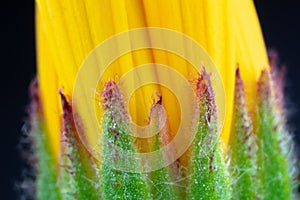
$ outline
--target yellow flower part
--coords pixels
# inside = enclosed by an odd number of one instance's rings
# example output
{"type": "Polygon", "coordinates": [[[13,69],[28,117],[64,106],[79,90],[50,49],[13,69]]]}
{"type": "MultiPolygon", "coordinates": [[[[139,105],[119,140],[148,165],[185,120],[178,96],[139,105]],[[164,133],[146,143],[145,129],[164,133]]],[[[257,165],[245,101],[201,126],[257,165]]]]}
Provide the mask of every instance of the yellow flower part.
{"type": "MultiPolygon", "coordinates": [[[[267,56],[261,32],[254,5],[251,0],[228,0],[224,1],[214,0],[118,0],[114,1],[108,0],[36,0],[36,16],[38,72],[43,110],[49,133],[49,137],[54,153],[58,156],[61,118],[61,111],[58,90],[62,88],[67,97],[71,100],[75,77],[82,63],[89,53],[99,44],[109,37],[121,32],[135,28],[150,27],[159,27],[171,29],[185,34],[191,37],[204,47],[218,68],[223,79],[226,93],[226,116],[222,135],[222,139],[227,142],[230,132],[233,104],[235,70],[238,63],[240,67],[241,75],[244,80],[249,109],[253,110],[256,94],[256,82],[262,69],[268,66],[267,56]]],[[[168,115],[168,121],[171,132],[175,134],[180,118],[178,104],[174,95],[166,89],[151,84],[136,92],[130,101],[130,113],[134,120],[139,124],[143,125],[148,116],[151,103],[151,97],[154,90],[160,91],[166,101],[164,105],[168,115]]],[[[141,64],[155,62],[161,63],[175,68],[188,78],[192,71],[185,61],[171,54],[157,50],[142,50],[123,56],[114,63],[106,76],[112,78],[120,76],[130,69],[141,64]]],[[[155,76],[155,71],[148,76],[155,76]]]]}

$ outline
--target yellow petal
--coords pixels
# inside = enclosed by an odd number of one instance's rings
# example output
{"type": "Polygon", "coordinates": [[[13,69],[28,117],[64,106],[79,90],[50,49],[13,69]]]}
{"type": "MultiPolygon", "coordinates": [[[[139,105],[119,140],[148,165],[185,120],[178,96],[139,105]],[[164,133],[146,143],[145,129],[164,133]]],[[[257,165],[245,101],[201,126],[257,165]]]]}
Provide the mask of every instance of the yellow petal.
{"type": "Polygon", "coordinates": [[[51,52],[55,49],[49,45],[39,14],[37,12],[36,17],[36,22],[39,27],[36,32],[37,36],[37,50],[39,55],[37,61],[38,66],[43,66],[43,68],[38,67],[38,74],[39,86],[41,94],[41,101],[43,105],[43,115],[47,125],[48,131],[50,133],[48,138],[51,142],[50,144],[55,155],[58,155],[58,147],[60,138],[60,123],[61,107],[59,103],[58,88],[59,87],[57,73],[54,66],[59,64],[57,57],[53,56],[51,52]]]}
{"type": "MultiPolygon", "coordinates": [[[[38,71],[45,116],[53,148],[57,153],[59,148],[60,110],[58,94],[58,90],[61,86],[66,94],[70,99],[78,69],[90,51],[107,38],[121,32],[134,28],[145,27],[159,27],[172,29],[186,34],[194,39],[206,49],[221,73],[226,92],[226,117],[222,137],[226,143],[229,137],[233,104],[234,78],[236,64],[239,63],[242,77],[245,81],[246,96],[250,100],[249,108],[253,108],[254,103],[250,101],[255,97],[255,82],[259,76],[260,70],[268,65],[266,53],[254,6],[251,0],[240,1],[236,0],[221,1],[217,0],[182,1],[178,0],[123,0],[116,1],[102,0],[88,0],[84,1],[78,0],[37,0],[37,15],[38,71]]],[[[106,74],[106,78],[112,78],[116,75],[120,76],[133,67],[146,63],[157,62],[173,67],[188,78],[193,71],[187,62],[176,56],[166,52],[157,50],[144,50],[125,55],[112,64],[110,71],[106,74]]],[[[174,95],[164,88],[151,85],[135,92],[130,102],[130,111],[133,118],[138,124],[145,124],[151,104],[151,95],[154,90],[159,91],[167,101],[164,105],[168,113],[168,123],[172,132],[176,133],[180,119],[180,109],[174,95]]],[[[155,76],[155,71],[147,76],[155,76]]],[[[133,38],[128,38],[128,44],[133,38]]]]}

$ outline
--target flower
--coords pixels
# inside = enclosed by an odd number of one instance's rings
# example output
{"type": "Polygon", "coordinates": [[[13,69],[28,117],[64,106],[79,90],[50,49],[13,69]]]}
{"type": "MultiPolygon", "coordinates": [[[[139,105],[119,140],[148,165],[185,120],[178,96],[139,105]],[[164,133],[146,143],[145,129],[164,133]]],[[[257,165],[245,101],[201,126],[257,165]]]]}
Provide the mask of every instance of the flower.
{"type": "MultiPolygon", "coordinates": [[[[256,82],[260,74],[261,70],[268,67],[268,62],[265,48],[259,24],[252,0],[241,1],[237,0],[222,1],[212,0],[188,1],[170,0],[164,1],[138,0],[130,1],[122,0],[118,1],[98,0],[78,1],[36,0],[36,27],[37,43],[38,77],[44,116],[48,132],[48,137],[54,154],[58,157],[61,125],[61,105],[58,91],[61,87],[70,102],[75,79],[79,68],[86,57],[92,49],[109,37],[121,32],[135,28],[148,27],[161,27],[179,31],[191,37],[206,49],[220,71],[224,83],[226,94],[226,117],[222,137],[225,142],[229,139],[233,107],[235,71],[238,63],[240,67],[241,77],[243,78],[249,110],[254,110],[256,95],[256,82]]],[[[155,60],[180,70],[187,78],[190,74],[189,68],[182,68],[182,63],[179,59],[159,51],[150,50],[134,53],[132,57],[126,56],[118,61],[122,68],[117,68],[110,76],[121,75],[125,71],[139,64],[150,62],[155,60]]],[[[151,105],[151,96],[153,91],[158,86],[150,86],[142,91],[137,92],[131,106],[131,115],[138,124],[143,124],[148,115],[148,111],[151,105]],[[135,102],[139,102],[141,106],[137,110],[135,102]]],[[[170,115],[169,124],[171,131],[175,132],[179,120],[176,101],[170,101],[165,106],[170,115]]],[[[167,100],[176,98],[160,87],[161,92],[167,100]]]]}
{"type": "Polygon", "coordinates": [[[111,1],[107,0],[65,0],[36,0],[36,20],[38,71],[38,85],[32,84],[30,89],[31,99],[29,110],[29,141],[33,141],[31,153],[35,161],[36,176],[29,177],[29,184],[34,181],[36,190],[35,196],[40,199],[217,199],[292,199],[294,195],[295,162],[291,149],[293,145],[286,125],[282,76],[271,74],[274,64],[271,57],[270,68],[253,2],[249,0],[240,1],[236,0],[221,1],[213,0],[184,1],[128,0],[111,1]],[[139,125],[146,125],[146,129],[133,125],[129,116],[139,125]],[[194,44],[207,51],[190,49],[194,44]],[[223,130],[219,130],[223,119],[225,114],[223,130]],[[191,57],[199,58],[195,63],[191,57]],[[132,94],[128,91],[136,88],[132,94]],[[185,39],[193,42],[186,43],[185,39]]]}

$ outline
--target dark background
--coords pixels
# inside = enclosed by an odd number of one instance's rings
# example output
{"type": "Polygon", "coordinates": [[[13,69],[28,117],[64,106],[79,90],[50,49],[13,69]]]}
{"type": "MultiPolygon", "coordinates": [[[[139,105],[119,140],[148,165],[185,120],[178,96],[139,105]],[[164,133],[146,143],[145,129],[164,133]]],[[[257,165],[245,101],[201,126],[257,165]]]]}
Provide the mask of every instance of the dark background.
{"type": "MultiPolygon", "coordinates": [[[[1,117],[0,158],[0,196],[1,199],[16,199],[17,196],[14,187],[16,180],[20,179],[23,163],[18,152],[17,147],[25,116],[26,105],[28,104],[28,97],[27,88],[36,71],[34,29],[34,3],[30,0],[24,0],[22,1],[5,1],[1,3],[1,15],[0,19],[1,23],[0,29],[1,35],[1,41],[0,45],[1,51],[1,61],[0,96],[1,102],[0,107],[1,113],[1,117]]],[[[287,84],[286,88],[288,99],[288,106],[292,114],[289,117],[289,124],[297,140],[300,141],[300,120],[299,116],[300,100],[300,64],[299,60],[300,54],[300,32],[299,27],[300,13],[297,1],[280,1],[259,0],[255,1],[267,46],[275,48],[280,53],[281,61],[288,65],[287,84]]]]}

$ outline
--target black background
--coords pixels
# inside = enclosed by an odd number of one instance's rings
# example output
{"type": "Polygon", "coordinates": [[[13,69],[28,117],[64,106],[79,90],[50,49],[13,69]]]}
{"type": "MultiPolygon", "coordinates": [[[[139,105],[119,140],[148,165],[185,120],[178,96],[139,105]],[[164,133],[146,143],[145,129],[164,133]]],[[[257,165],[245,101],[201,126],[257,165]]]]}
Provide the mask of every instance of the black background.
{"type": "MultiPolygon", "coordinates": [[[[0,199],[16,199],[17,193],[14,189],[15,180],[19,180],[23,163],[17,150],[21,129],[24,121],[26,106],[28,103],[28,97],[27,88],[36,71],[34,29],[34,2],[30,0],[25,0],[21,1],[7,1],[1,2],[1,27],[0,25],[1,38],[0,49],[1,47],[0,98],[1,102],[0,107],[1,112],[0,139],[0,192],[0,199]]],[[[300,105],[300,96],[298,92],[300,91],[300,64],[299,60],[300,54],[300,38],[299,22],[300,18],[297,1],[288,0],[282,1],[255,0],[266,43],[268,47],[274,47],[280,53],[281,61],[288,65],[287,84],[287,92],[288,106],[291,114],[289,117],[289,123],[297,140],[300,141],[300,118],[298,118],[300,105]]]]}

